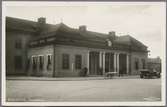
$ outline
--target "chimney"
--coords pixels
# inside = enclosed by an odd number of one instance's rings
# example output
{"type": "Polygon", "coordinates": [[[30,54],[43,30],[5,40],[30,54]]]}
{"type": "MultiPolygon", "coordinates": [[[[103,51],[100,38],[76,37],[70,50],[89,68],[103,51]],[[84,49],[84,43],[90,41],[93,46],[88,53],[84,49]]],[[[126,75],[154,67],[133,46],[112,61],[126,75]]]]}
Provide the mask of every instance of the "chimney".
{"type": "Polygon", "coordinates": [[[46,24],[46,18],[42,17],[41,17],[39,18],[38,19],[38,23],[41,24],[46,24]]]}
{"type": "Polygon", "coordinates": [[[86,26],[84,25],[80,26],[79,27],[79,31],[86,31],[86,26]]]}
{"type": "Polygon", "coordinates": [[[46,18],[42,17],[40,17],[39,19],[38,17],[37,28],[37,35],[42,35],[40,34],[44,31],[46,22],[46,18]]]}
{"type": "Polygon", "coordinates": [[[116,35],[114,31],[110,31],[112,32],[109,32],[109,36],[114,39],[115,39],[116,35]]]}

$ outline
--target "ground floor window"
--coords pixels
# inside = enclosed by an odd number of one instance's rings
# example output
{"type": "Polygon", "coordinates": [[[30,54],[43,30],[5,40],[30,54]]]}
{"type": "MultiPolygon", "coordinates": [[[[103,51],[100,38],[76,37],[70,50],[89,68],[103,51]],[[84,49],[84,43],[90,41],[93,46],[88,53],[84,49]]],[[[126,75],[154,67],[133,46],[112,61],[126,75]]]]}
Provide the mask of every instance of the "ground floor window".
{"type": "Polygon", "coordinates": [[[69,69],[69,54],[62,54],[62,69],[69,69]]]}
{"type": "Polygon", "coordinates": [[[138,70],[139,68],[139,59],[137,57],[135,60],[135,69],[138,70]]]}
{"type": "Polygon", "coordinates": [[[30,58],[28,57],[26,66],[27,70],[30,68],[30,58]]]}
{"type": "Polygon", "coordinates": [[[81,69],[82,63],[82,56],[80,55],[75,55],[75,69],[81,69]]]}
{"type": "Polygon", "coordinates": [[[37,59],[38,57],[37,56],[33,56],[32,59],[32,66],[33,70],[36,70],[37,68],[37,59]]]}
{"type": "Polygon", "coordinates": [[[51,70],[52,60],[52,55],[47,55],[47,70],[51,70]]]}
{"type": "Polygon", "coordinates": [[[40,70],[43,70],[44,60],[44,56],[39,56],[39,66],[40,70]]]}
{"type": "Polygon", "coordinates": [[[17,38],[15,44],[15,48],[17,49],[21,49],[22,47],[22,42],[21,38],[17,38]]]}
{"type": "Polygon", "coordinates": [[[146,64],[145,59],[142,59],[142,68],[145,69],[146,68],[146,64]]]}
{"type": "Polygon", "coordinates": [[[16,71],[17,70],[23,69],[22,68],[22,56],[15,56],[14,61],[16,71]]]}

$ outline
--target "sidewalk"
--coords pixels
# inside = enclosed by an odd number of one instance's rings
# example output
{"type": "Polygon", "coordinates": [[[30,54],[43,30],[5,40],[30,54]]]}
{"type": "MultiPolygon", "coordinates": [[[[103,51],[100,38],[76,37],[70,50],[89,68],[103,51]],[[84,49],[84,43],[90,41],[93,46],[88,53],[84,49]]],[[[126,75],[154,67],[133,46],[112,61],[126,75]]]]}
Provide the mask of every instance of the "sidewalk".
{"type": "Polygon", "coordinates": [[[25,80],[40,81],[75,81],[90,80],[100,80],[115,79],[137,79],[140,77],[137,75],[133,76],[126,76],[120,77],[116,76],[112,78],[104,77],[103,76],[97,77],[53,77],[55,78],[51,77],[38,77],[24,76],[17,76],[19,77],[15,76],[10,76],[5,78],[8,80],[25,80]]]}

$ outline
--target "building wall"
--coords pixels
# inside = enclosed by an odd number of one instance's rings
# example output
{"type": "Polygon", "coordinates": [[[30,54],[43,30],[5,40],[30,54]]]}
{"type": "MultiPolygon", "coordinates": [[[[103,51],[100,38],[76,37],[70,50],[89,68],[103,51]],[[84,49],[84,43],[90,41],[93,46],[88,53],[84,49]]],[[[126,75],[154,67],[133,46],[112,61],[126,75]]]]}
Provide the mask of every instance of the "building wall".
{"type": "Polygon", "coordinates": [[[11,75],[15,74],[20,75],[24,75],[26,74],[26,70],[27,56],[27,44],[30,39],[32,35],[33,34],[23,32],[13,31],[7,31],[6,34],[6,71],[7,75],[11,75]],[[15,69],[15,56],[21,56],[22,58],[22,69],[18,70],[19,69],[15,69]],[[16,48],[16,40],[17,42],[20,38],[21,42],[21,47],[20,49],[16,48]]]}
{"type": "Polygon", "coordinates": [[[150,69],[152,71],[154,68],[157,72],[161,72],[161,63],[158,63],[148,62],[148,69],[150,69]]]}
{"type": "Polygon", "coordinates": [[[56,46],[56,51],[55,49],[56,55],[56,75],[59,76],[79,76],[79,74],[81,70],[82,69],[77,70],[76,68],[75,70],[75,55],[81,55],[82,57],[82,66],[81,66],[82,68],[87,67],[87,58],[88,48],[78,47],[69,46],[65,46],[61,45],[62,46],[56,46]],[[65,70],[67,69],[62,69],[62,54],[69,54],[69,65],[70,63],[69,69],[65,70]]]}
{"type": "Polygon", "coordinates": [[[29,49],[28,54],[28,58],[31,58],[31,62],[29,70],[29,75],[31,75],[33,74],[32,69],[32,57],[37,56],[43,55],[44,57],[44,67],[43,71],[40,71],[38,72],[43,74],[40,76],[49,76],[49,77],[53,76],[53,67],[55,66],[55,76],[57,77],[61,77],[65,76],[63,77],[74,76],[79,76],[81,69],[75,69],[75,55],[81,55],[82,57],[82,68],[87,67],[87,54],[88,50],[89,49],[80,47],[66,46],[61,45],[59,46],[55,46],[55,64],[54,66],[53,63],[53,45],[49,45],[51,46],[47,46],[35,48],[29,49]],[[69,54],[69,69],[62,69],[62,55],[65,54],[69,54]],[[50,54],[52,55],[52,68],[51,70],[47,70],[47,55],[51,55],[50,54]]]}
{"type": "Polygon", "coordinates": [[[29,58],[31,59],[30,62],[29,70],[28,75],[33,75],[32,60],[32,57],[36,57],[40,58],[39,57],[39,56],[43,56],[44,58],[43,69],[41,72],[39,69],[39,59],[38,60],[38,70],[37,68],[38,75],[36,76],[47,76],[52,77],[53,75],[53,45],[49,45],[49,46],[40,47],[36,48],[32,48],[28,50],[28,58],[29,58]],[[47,69],[48,60],[47,56],[50,55],[52,55],[51,65],[51,69],[47,69]]]}
{"type": "Polygon", "coordinates": [[[145,59],[146,63],[145,61],[146,65],[145,66],[147,69],[147,53],[136,52],[132,52],[131,55],[131,74],[134,75],[141,73],[139,71],[139,70],[144,68],[143,67],[142,59],[145,59]],[[138,65],[138,69],[136,69],[135,64],[136,59],[138,59],[139,64],[138,65]]]}
{"type": "MultiPolygon", "coordinates": [[[[80,72],[82,68],[86,67],[87,67],[88,63],[88,52],[94,51],[99,52],[103,52],[107,53],[108,52],[115,53],[119,53],[130,54],[127,52],[111,50],[97,49],[82,47],[69,46],[61,45],[56,45],[55,48],[55,65],[53,65],[53,45],[49,45],[51,46],[46,46],[35,48],[29,49],[28,52],[28,58],[32,57],[33,56],[38,56],[43,55],[44,57],[44,67],[43,71],[40,71],[38,72],[43,74],[40,76],[47,76],[52,77],[53,75],[53,67],[55,67],[55,76],[58,77],[78,76],[80,75],[80,72]],[[62,69],[63,64],[62,63],[62,55],[64,54],[68,54],[69,56],[69,69],[62,69]],[[75,55],[81,55],[82,57],[82,64],[81,69],[77,70],[76,68],[75,70],[75,55]],[[52,55],[52,68],[51,70],[47,70],[47,55],[51,55],[50,54],[52,55]]],[[[145,61],[146,66],[145,64],[146,69],[147,67],[147,54],[145,53],[134,52],[132,53],[131,54],[131,58],[129,62],[130,62],[130,67],[129,67],[131,72],[128,72],[128,74],[134,75],[139,74],[139,70],[144,68],[143,67],[142,59],[145,59],[146,63],[145,61]],[[135,68],[135,62],[137,58],[138,60],[138,69],[135,68]]],[[[32,66],[31,66],[29,70],[29,75],[33,74],[32,71],[32,66]]],[[[32,60],[31,63],[32,64],[32,60]]]]}

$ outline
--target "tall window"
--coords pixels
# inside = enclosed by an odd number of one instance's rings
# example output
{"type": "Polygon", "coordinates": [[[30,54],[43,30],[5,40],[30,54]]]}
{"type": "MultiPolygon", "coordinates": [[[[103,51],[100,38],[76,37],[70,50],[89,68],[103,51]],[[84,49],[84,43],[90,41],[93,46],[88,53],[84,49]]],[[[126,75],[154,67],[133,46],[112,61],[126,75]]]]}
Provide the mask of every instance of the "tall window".
{"type": "Polygon", "coordinates": [[[80,55],[75,55],[75,69],[81,69],[82,63],[82,56],[80,55]]]}
{"type": "Polygon", "coordinates": [[[62,54],[62,68],[65,69],[69,69],[69,54],[62,54]]]}
{"type": "Polygon", "coordinates": [[[138,70],[139,68],[139,61],[136,57],[135,62],[135,69],[138,70]]]}
{"type": "Polygon", "coordinates": [[[14,59],[15,65],[15,69],[18,70],[22,69],[22,57],[20,56],[15,56],[15,61],[14,59]]]}
{"type": "Polygon", "coordinates": [[[37,58],[38,57],[34,56],[32,58],[32,64],[33,70],[36,70],[37,68],[37,58]]]}
{"type": "Polygon", "coordinates": [[[39,56],[39,66],[40,70],[43,70],[44,58],[44,56],[39,56]]]}
{"type": "Polygon", "coordinates": [[[143,67],[141,68],[145,69],[146,68],[146,64],[145,59],[142,59],[142,65],[143,67]]]}
{"type": "Polygon", "coordinates": [[[22,47],[22,43],[21,39],[17,39],[15,43],[15,48],[17,49],[21,49],[22,47]]]}
{"type": "Polygon", "coordinates": [[[48,55],[47,58],[47,70],[51,70],[52,60],[52,55],[48,55]]]}
{"type": "Polygon", "coordinates": [[[30,58],[28,57],[26,66],[27,70],[29,69],[30,65],[30,58]]]}

